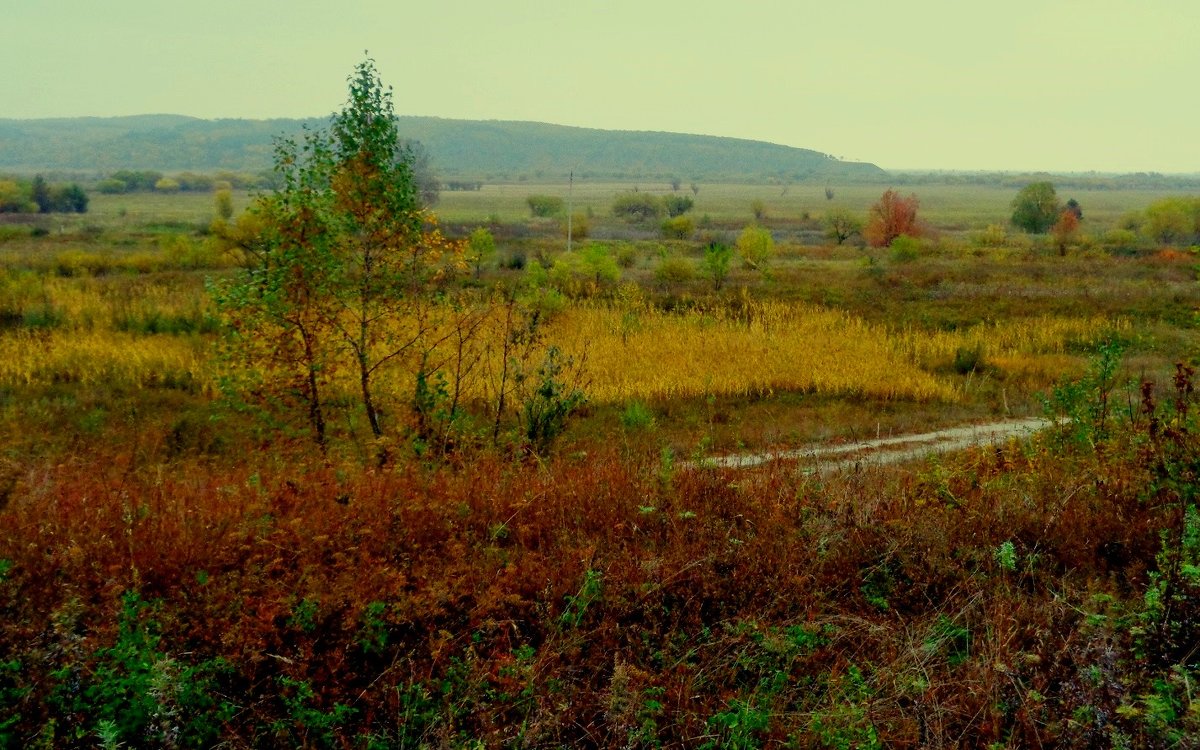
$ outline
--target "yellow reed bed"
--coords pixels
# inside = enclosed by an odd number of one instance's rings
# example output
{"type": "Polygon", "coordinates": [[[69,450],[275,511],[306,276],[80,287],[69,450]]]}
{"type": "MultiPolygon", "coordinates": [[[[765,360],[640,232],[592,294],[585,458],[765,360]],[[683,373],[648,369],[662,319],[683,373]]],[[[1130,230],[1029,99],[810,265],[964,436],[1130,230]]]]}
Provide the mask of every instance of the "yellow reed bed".
{"type": "Polygon", "coordinates": [[[715,395],[763,395],[779,390],[808,391],[833,395],[859,395],[883,399],[955,400],[955,389],[914,365],[897,350],[884,331],[844,313],[807,306],[769,303],[753,306],[747,314],[677,315],[648,309],[570,308],[554,320],[548,337],[573,354],[585,353],[589,396],[596,402],[619,402],[633,398],[664,398],[715,395]]]}
{"type": "Polygon", "coordinates": [[[209,343],[199,338],[168,336],[137,336],[111,331],[53,331],[49,332],[15,332],[0,337],[0,387],[9,388],[60,383],[105,384],[116,387],[133,388],[163,385],[205,389],[211,386],[209,343]]]}
{"type": "Polygon", "coordinates": [[[961,331],[937,332],[910,329],[892,333],[897,347],[907,358],[925,367],[935,367],[953,360],[958,349],[979,350],[990,359],[1014,357],[1018,355],[1049,354],[1063,354],[1070,343],[1078,343],[1087,346],[1097,344],[1109,335],[1130,331],[1131,325],[1127,320],[1112,320],[1103,317],[1073,318],[1050,316],[1041,316],[1034,318],[1013,320],[979,325],[961,331]]]}

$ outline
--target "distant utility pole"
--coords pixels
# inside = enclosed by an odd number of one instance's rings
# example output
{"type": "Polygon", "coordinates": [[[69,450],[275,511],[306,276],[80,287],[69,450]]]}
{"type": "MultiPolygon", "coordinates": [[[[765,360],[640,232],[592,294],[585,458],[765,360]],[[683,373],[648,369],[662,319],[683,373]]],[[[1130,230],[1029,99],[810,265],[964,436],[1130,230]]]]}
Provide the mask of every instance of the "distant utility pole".
{"type": "Polygon", "coordinates": [[[572,224],[573,216],[573,169],[569,174],[568,207],[568,226],[567,249],[568,253],[572,251],[572,240],[573,228],[572,224]]]}

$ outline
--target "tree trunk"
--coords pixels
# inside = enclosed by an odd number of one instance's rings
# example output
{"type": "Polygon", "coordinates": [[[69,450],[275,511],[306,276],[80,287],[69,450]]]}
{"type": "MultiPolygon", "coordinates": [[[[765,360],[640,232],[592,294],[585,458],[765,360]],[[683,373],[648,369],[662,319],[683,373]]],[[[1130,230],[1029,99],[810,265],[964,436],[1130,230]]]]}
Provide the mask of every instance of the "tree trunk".
{"type": "Polygon", "coordinates": [[[326,426],[319,393],[319,385],[312,336],[305,332],[301,332],[304,341],[308,391],[307,396],[308,404],[309,420],[314,432],[314,438],[323,455],[327,452],[326,426]]]}

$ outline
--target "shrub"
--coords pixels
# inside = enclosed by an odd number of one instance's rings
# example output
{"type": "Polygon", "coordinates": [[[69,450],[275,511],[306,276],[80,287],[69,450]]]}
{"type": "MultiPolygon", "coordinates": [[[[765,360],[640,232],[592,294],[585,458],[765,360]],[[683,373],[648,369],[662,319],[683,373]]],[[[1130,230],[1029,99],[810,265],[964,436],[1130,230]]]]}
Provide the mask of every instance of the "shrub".
{"type": "Polygon", "coordinates": [[[751,202],[751,210],[755,220],[760,221],[764,220],[766,216],[766,207],[764,201],[760,199],[756,199],[751,202]]]}
{"type": "Polygon", "coordinates": [[[737,250],[741,256],[746,267],[754,269],[762,269],[776,252],[773,237],[769,231],[761,227],[752,225],[745,228],[739,236],[736,243],[737,250]]]}
{"type": "Polygon", "coordinates": [[[563,199],[556,196],[544,195],[531,195],[527,197],[526,201],[534,217],[551,217],[560,214],[564,208],[564,203],[563,199]]]}
{"type": "Polygon", "coordinates": [[[616,248],[615,255],[617,264],[622,268],[631,268],[635,266],[637,262],[637,252],[636,247],[629,243],[620,243],[616,248]]]}
{"type": "Polygon", "coordinates": [[[664,205],[669,217],[678,217],[690,211],[694,206],[694,200],[690,197],[679,195],[669,195],[664,200],[664,205]]]}
{"type": "Polygon", "coordinates": [[[1141,249],[1142,243],[1135,231],[1123,228],[1116,228],[1106,232],[1103,236],[1101,243],[1106,251],[1115,255],[1134,255],[1141,249]]]}
{"type": "Polygon", "coordinates": [[[1200,202],[1180,197],[1168,197],[1153,202],[1146,208],[1144,230],[1148,237],[1161,245],[1179,244],[1188,242],[1200,227],[1200,202]]]}
{"type": "Polygon", "coordinates": [[[627,432],[644,431],[653,428],[655,424],[655,419],[653,413],[643,402],[635,400],[628,403],[620,416],[620,423],[627,432]]]}
{"type": "Polygon", "coordinates": [[[983,230],[974,234],[972,238],[973,243],[980,247],[989,247],[993,248],[1004,247],[1008,242],[1008,233],[1004,226],[997,224],[990,224],[983,230]]]}
{"type": "Polygon", "coordinates": [[[655,196],[640,192],[629,192],[617,196],[614,200],[612,210],[614,216],[621,218],[631,223],[643,222],[659,218],[665,210],[662,201],[655,196]]]}
{"type": "Polygon", "coordinates": [[[675,284],[687,282],[695,277],[696,271],[694,264],[685,258],[679,257],[669,257],[662,260],[655,270],[655,278],[660,282],[666,284],[675,284]]]}
{"type": "Polygon", "coordinates": [[[594,282],[598,285],[618,282],[621,272],[610,248],[603,244],[592,242],[582,251],[581,256],[587,272],[594,282]]]}
{"type": "Polygon", "coordinates": [[[981,344],[977,344],[972,347],[957,347],[952,365],[953,370],[958,374],[964,375],[981,370],[985,365],[985,361],[983,348],[981,344]]]}
{"type": "Polygon", "coordinates": [[[728,275],[730,270],[730,265],[733,253],[733,248],[722,243],[712,242],[706,247],[702,267],[706,275],[714,281],[714,290],[719,291],[728,275]]]}
{"type": "Polygon", "coordinates": [[[496,252],[495,240],[491,232],[485,227],[479,227],[474,230],[468,238],[466,260],[474,265],[476,278],[480,275],[484,263],[489,262],[496,252]]]}
{"type": "Polygon", "coordinates": [[[214,199],[214,206],[218,217],[224,221],[229,221],[232,217],[234,213],[231,190],[227,188],[223,188],[216,191],[214,199]]]}
{"type": "Polygon", "coordinates": [[[97,191],[103,194],[121,194],[126,192],[128,188],[127,184],[120,180],[110,178],[99,182],[96,186],[97,191]]]}
{"type": "Polygon", "coordinates": [[[920,251],[920,242],[916,239],[907,235],[900,235],[891,242],[889,257],[893,262],[902,263],[910,262],[915,260],[919,257],[920,251]]]}
{"type": "Polygon", "coordinates": [[[524,431],[528,449],[536,455],[546,455],[553,443],[564,431],[567,419],[587,402],[587,397],[574,381],[569,383],[567,379],[577,380],[580,371],[572,357],[562,355],[556,347],[550,346],[538,371],[536,387],[523,401],[522,412],[524,431]]]}
{"type": "MultiPolygon", "coordinates": [[[[590,219],[586,213],[580,212],[576,212],[571,215],[570,228],[570,234],[575,239],[584,239],[588,237],[590,233],[590,219]]],[[[568,223],[564,220],[562,223],[562,230],[564,238],[568,233],[568,223]]]]}
{"type": "Polygon", "coordinates": [[[688,240],[694,232],[694,223],[690,217],[684,216],[675,216],[677,217],[665,219],[661,226],[661,234],[664,239],[688,240]]]}
{"type": "Polygon", "coordinates": [[[513,251],[505,259],[501,261],[501,267],[507,269],[520,271],[526,267],[527,257],[523,251],[513,251]]]}
{"type": "Polygon", "coordinates": [[[178,193],[181,189],[181,185],[177,180],[165,177],[158,180],[154,183],[154,190],[159,192],[168,193],[178,193]]]}

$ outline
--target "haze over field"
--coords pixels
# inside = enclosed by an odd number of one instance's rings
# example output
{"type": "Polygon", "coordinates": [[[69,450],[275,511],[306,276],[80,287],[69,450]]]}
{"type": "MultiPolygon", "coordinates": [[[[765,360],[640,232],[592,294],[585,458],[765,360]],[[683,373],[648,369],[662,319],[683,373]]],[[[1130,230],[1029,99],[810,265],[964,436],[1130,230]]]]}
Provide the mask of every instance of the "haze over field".
{"type": "Polygon", "coordinates": [[[1200,143],[1193,136],[1200,105],[1188,94],[1190,73],[1200,67],[1200,50],[1191,38],[1200,21],[1200,7],[1191,0],[1161,0],[1147,4],[1023,0],[1002,4],[967,4],[936,0],[896,4],[860,1],[832,4],[696,2],[498,3],[475,0],[396,4],[377,0],[335,5],[310,0],[168,4],[139,0],[110,2],[11,0],[5,4],[5,27],[14,30],[0,54],[7,70],[23,72],[0,79],[0,117],[29,118],[175,113],[208,118],[320,117],[341,105],[347,72],[369,50],[385,80],[394,83],[398,113],[453,118],[535,121],[605,129],[656,130],[749,138],[821,151],[894,169],[917,168],[1076,171],[1200,172],[1200,143]]]}

